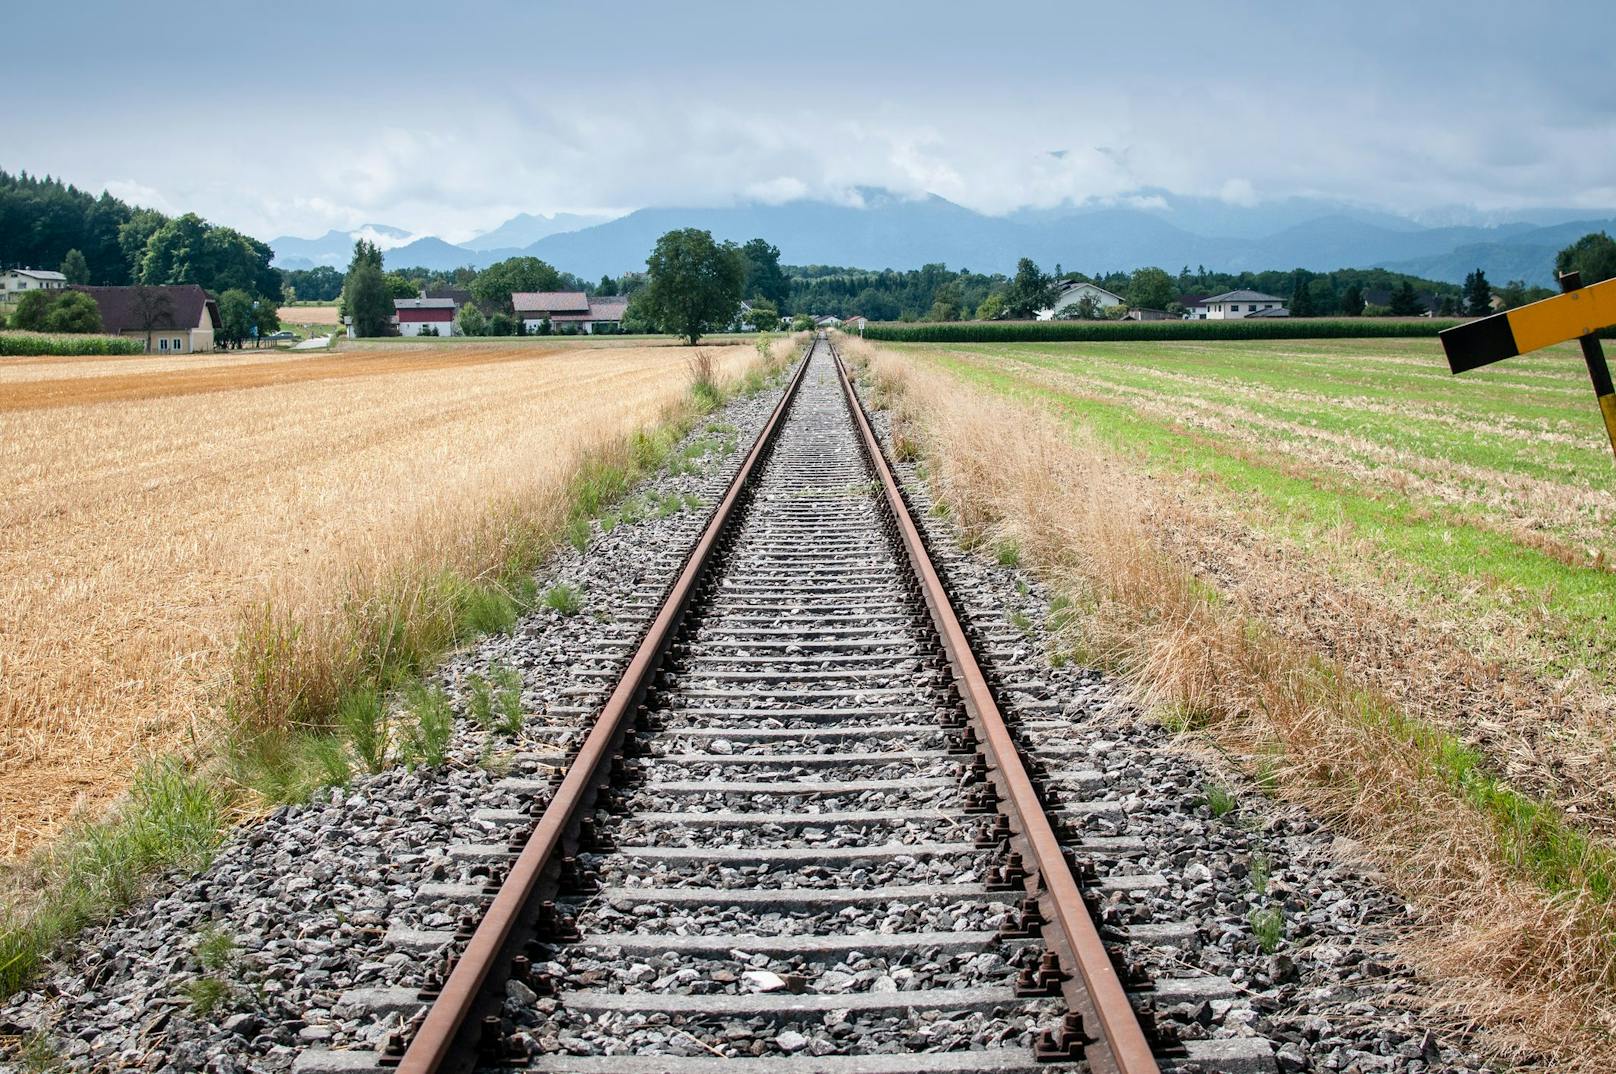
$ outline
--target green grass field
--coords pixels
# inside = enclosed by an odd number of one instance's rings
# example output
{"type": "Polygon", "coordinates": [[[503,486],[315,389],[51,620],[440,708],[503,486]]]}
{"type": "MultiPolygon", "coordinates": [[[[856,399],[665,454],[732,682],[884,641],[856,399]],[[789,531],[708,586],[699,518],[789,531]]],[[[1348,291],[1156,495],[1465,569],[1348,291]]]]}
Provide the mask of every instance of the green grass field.
{"type": "Polygon", "coordinates": [[[1481,652],[1546,676],[1588,673],[1607,691],[1616,681],[1616,580],[1609,568],[1616,555],[1616,471],[1580,355],[1572,344],[1453,378],[1435,340],[1386,340],[910,345],[904,349],[1001,393],[1051,406],[1149,471],[1191,478],[1267,540],[1309,559],[1345,582],[1372,583],[1407,609],[1444,610],[1456,635],[1481,652]]]}

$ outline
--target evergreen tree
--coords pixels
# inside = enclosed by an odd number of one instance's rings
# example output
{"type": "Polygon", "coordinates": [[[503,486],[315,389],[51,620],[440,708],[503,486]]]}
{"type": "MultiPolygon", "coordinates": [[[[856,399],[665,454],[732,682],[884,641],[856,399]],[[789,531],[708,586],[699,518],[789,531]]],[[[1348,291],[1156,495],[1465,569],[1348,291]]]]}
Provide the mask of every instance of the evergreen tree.
{"type": "Polygon", "coordinates": [[[1393,292],[1388,308],[1389,313],[1393,316],[1417,316],[1425,312],[1425,307],[1420,301],[1410,281],[1404,280],[1400,287],[1393,292]]]}
{"type": "Polygon", "coordinates": [[[1290,314],[1295,317],[1313,317],[1317,313],[1309,287],[1312,275],[1305,270],[1299,268],[1294,271],[1294,281],[1289,306],[1290,314]]]}
{"type": "Polygon", "coordinates": [[[1485,316],[1492,312],[1491,305],[1492,291],[1483,271],[1479,267],[1466,276],[1463,292],[1465,304],[1465,313],[1474,317],[1485,316]]]}
{"type": "Polygon", "coordinates": [[[342,315],[351,317],[355,334],[361,338],[387,335],[394,310],[393,299],[382,270],[382,253],[376,245],[361,239],[356,242],[354,254],[346,276],[341,306],[342,315]]]}
{"type": "Polygon", "coordinates": [[[1364,298],[1362,289],[1355,283],[1349,285],[1344,292],[1340,301],[1340,311],[1342,315],[1352,317],[1361,316],[1364,310],[1364,298]]]}

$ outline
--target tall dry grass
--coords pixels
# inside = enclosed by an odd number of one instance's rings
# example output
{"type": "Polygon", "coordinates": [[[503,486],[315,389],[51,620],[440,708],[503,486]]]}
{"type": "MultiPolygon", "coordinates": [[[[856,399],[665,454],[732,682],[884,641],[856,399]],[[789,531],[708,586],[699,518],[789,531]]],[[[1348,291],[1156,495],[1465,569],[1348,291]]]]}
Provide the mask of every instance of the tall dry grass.
{"type": "MultiPolygon", "coordinates": [[[[197,358],[193,363],[30,361],[0,365],[0,390],[55,384],[37,406],[0,413],[0,651],[0,855],[18,855],[47,837],[75,812],[94,812],[121,793],[142,758],[207,741],[228,707],[244,720],[271,723],[319,710],[391,636],[426,650],[442,637],[467,580],[487,579],[557,534],[579,469],[622,459],[634,450],[633,431],[657,420],[689,394],[679,352],[661,347],[581,351],[514,346],[434,349],[428,358],[334,360],[197,358]],[[100,380],[150,380],[108,395],[100,380]],[[75,404],[60,393],[75,390],[103,402],[75,404]]],[[[753,347],[711,347],[720,378],[732,378],[757,359],[753,347]]]]}
{"type": "Polygon", "coordinates": [[[1173,554],[1161,535],[1196,522],[1185,505],[1098,443],[1036,407],[999,398],[902,355],[850,340],[844,344],[895,413],[894,435],[901,450],[920,449],[935,488],[970,537],[1015,542],[1026,562],[1047,577],[1078,611],[1066,639],[1093,662],[1120,675],[1141,707],[1193,727],[1358,842],[1389,883],[1418,909],[1419,925],[1400,942],[1406,956],[1436,983],[1437,1012],[1482,1029],[1499,1056],[1590,1074],[1616,1067],[1616,1004],[1612,995],[1616,919],[1608,900],[1608,859],[1565,835],[1473,768],[1452,739],[1401,716],[1383,697],[1354,683],[1337,664],[1268,630],[1261,619],[1220,596],[1216,582],[1173,554]]]}

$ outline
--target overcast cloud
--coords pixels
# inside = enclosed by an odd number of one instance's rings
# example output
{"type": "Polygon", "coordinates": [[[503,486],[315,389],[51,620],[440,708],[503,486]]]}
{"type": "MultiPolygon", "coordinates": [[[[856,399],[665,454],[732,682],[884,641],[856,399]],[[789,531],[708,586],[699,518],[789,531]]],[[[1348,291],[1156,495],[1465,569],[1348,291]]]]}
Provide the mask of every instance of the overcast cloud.
{"type": "Polygon", "coordinates": [[[658,3],[386,3],[181,4],[24,5],[6,18],[7,105],[0,113],[0,168],[51,174],[170,212],[191,209],[264,238],[383,223],[459,241],[518,212],[593,211],[815,197],[852,200],[861,185],[940,195],[984,212],[1122,197],[1150,186],[1248,203],[1292,195],[1323,195],[1409,213],[1457,203],[1492,210],[1545,205],[1616,208],[1616,90],[1611,49],[1616,13],[1607,0],[1563,0],[1549,7],[1484,1],[1331,4],[998,2],[658,3]]]}

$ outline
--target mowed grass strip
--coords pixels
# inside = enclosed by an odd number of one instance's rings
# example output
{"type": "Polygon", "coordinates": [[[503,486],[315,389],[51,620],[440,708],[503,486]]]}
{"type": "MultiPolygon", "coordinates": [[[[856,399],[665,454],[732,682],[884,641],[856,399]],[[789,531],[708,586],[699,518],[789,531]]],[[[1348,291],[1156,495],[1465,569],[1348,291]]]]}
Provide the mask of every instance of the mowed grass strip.
{"type": "MultiPolygon", "coordinates": [[[[1435,982],[1438,1002],[1462,1025],[1483,1027],[1500,1057],[1538,1060],[1557,1070],[1604,1072],[1616,1061],[1616,903],[1616,860],[1609,833],[1589,833],[1587,813],[1571,813],[1570,801],[1604,796],[1604,772],[1581,767],[1551,735],[1543,743],[1559,780],[1528,794],[1501,775],[1510,759],[1466,743],[1475,727],[1437,725],[1403,702],[1436,692],[1463,693],[1464,656],[1390,667],[1415,689],[1399,698],[1366,683],[1336,651],[1399,655],[1385,643],[1389,620],[1366,593],[1334,585],[1301,543],[1270,550],[1248,529],[1253,512],[1283,513],[1293,497],[1304,515],[1333,493],[1326,474],[1307,492],[1306,473],[1274,458],[1270,472],[1231,482],[1255,463],[1249,451],[1185,429],[1117,414],[1125,408],[1030,385],[998,362],[975,363],[917,348],[875,350],[850,340],[847,348],[870,364],[878,396],[895,405],[894,443],[900,454],[921,454],[933,485],[974,543],[1017,549],[1017,559],[1043,574],[1061,595],[1052,623],[1076,656],[1123,676],[1139,703],[1171,726],[1206,736],[1247,766],[1262,784],[1308,805],[1353,839],[1419,912],[1403,950],[1435,982]],[[1181,453],[1168,450],[1169,433],[1186,442],[1181,453]]],[[[1493,690],[1493,708],[1524,698],[1493,690]]],[[[1310,549],[1322,561],[1333,553],[1322,543],[1310,549]]],[[[1608,754],[1609,726],[1595,743],[1608,754]]],[[[1346,528],[1308,535],[1343,538],[1346,528]]]]}
{"type": "MultiPolygon", "coordinates": [[[[1246,524],[1343,575],[1395,583],[1410,605],[1435,599],[1454,610],[1459,637],[1483,650],[1492,647],[1499,614],[1517,620],[1517,637],[1499,651],[1524,669],[1558,679],[1573,673],[1591,677],[1606,690],[1616,683],[1616,639],[1609,629],[1616,588],[1609,523],[1616,515],[1616,477],[1579,360],[1571,353],[1540,356],[1543,371],[1557,374],[1555,406],[1540,398],[1530,404],[1543,427],[1581,429],[1581,442],[1552,442],[1497,428],[1495,420],[1522,410],[1522,387],[1508,378],[1473,382],[1451,377],[1450,412],[1473,415],[1477,430],[1464,433],[1419,417],[1364,414],[1356,405],[1365,375],[1340,372],[1354,360],[1346,354],[1328,355],[1336,386],[1321,374],[1317,402],[1276,404],[1267,395],[1276,380],[1301,374],[1263,372],[1292,359],[1270,357],[1264,344],[1237,343],[1213,357],[1199,344],[1189,356],[1151,344],[1140,354],[1112,344],[1103,353],[1051,354],[1046,346],[1027,356],[1005,347],[981,355],[956,349],[919,351],[918,355],[995,392],[1056,408],[1104,442],[1160,473],[1188,476],[1217,490],[1246,524]],[[1337,433],[1385,450],[1379,458],[1327,449],[1310,431],[1337,433]],[[1408,478],[1419,475],[1450,483],[1459,491],[1446,499],[1411,491],[1408,478]],[[1216,429],[1190,419],[1198,407],[1220,407],[1240,429],[1216,429]],[[1529,480],[1545,492],[1533,502],[1517,496],[1486,496],[1487,485],[1505,490],[1529,480]],[[1560,518],[1541,510],[1555,498],[1560,518]],[[1528,652],[1511,651],[1520,638],[1529,641],[1528,652]],[[1558,547],[1543,539],[1557,532],[1565,539],[1558,547]],[[1141,392],[1157,405],[1142,408],[1141,392]]],[[[1358,342],[1381,393],[1397,399],[1400,366],[1378,363],[1375,350],[1410,347],[1400,341],[1358,342]]]]}
{"type": "MultiPolygon", "coordinates": [[[[93,814],[123,791],[142,759],[209,739],[228,706],[266,725],[338,695],[354,669],[342,661],[370,659],[354,630],[395,615],[409,595],[424,617],[465,601],[469,583],[494,580],[563,534],[575,497],[608,498],[636,449],[634,435],[688,403],[689,385],[680,350],[657,347],[563,352],[528,343],[433,354],[237,364],[228,356],[201,356],[193,370],[153,369],[149,387],[107,362],[103,376],[47,378],[47,383],[79,385],[79,398],[6,413],[0,443],[0,679],[0,855],[19,855],[59,828],[76,811],[93,814]],[[291,646],[266,660],[262,645],[291,646]],[[209,390],[192,392],[196,378],[211,378],[209,390]]],[[[721,375],[730,379],[758,357],[751,347],[711,347],[721,375]]]]}

